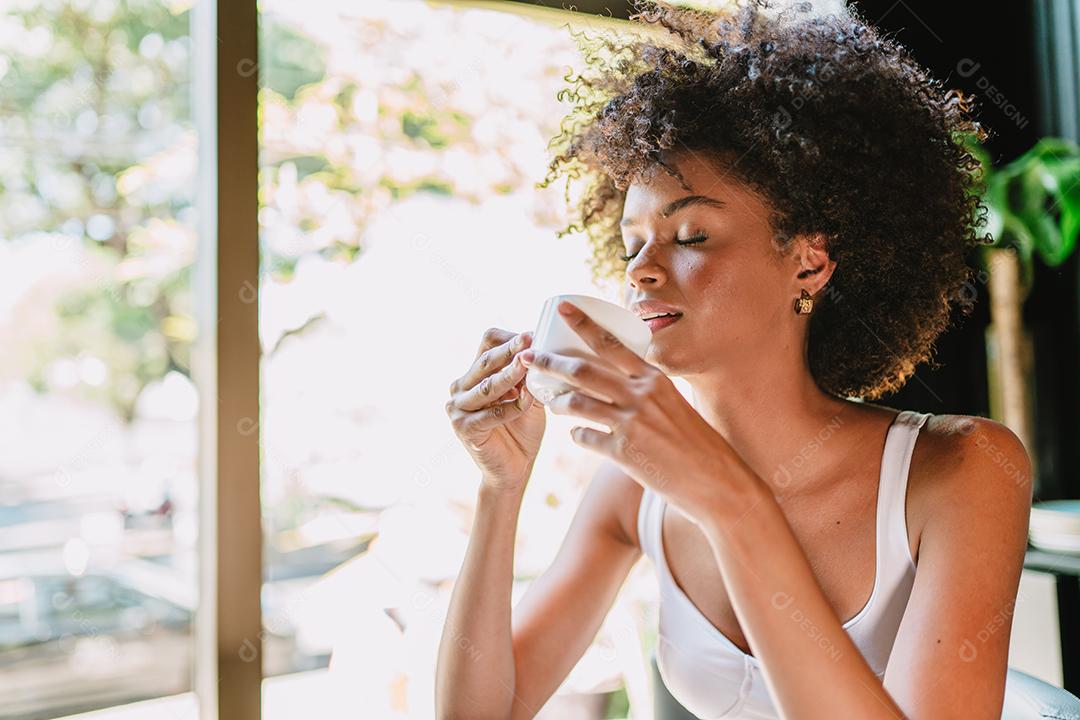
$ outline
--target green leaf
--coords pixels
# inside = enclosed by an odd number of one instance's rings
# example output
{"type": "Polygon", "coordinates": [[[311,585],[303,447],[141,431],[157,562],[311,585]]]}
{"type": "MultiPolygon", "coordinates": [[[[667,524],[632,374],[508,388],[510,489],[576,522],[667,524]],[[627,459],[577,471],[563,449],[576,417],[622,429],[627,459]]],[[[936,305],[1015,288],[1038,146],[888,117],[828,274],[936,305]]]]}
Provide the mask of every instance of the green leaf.
{"type": "Polygon", "coordinates": [[[1060,226],[1050,214],[1040,211],[1023,213],[1019,216],[1034,239],[1035,247],[1040,256],[1047,265],[1054,267],[1063,263],[1075,247],[1076,236],[1068,237],[1063,236],[1060,226]]]}
{"type": "Polygon", "coordinates": [[[1080,147],[1068,139],[1055,137],[1043,137],[1029,150],[1017,159],[1017,162],[1028,162],[1034,159],[1047,160],[1054,160],[1080,157],[1080,147]]]}
{"type": "Polygon", "coordinates": [[[1005,177],[999,173],[990,176],[983,202],[988,207],[986,232],[990,234],[996,248],[1002,246],[1004,223],[1004,217],[1008,210],[1005,191],[1005,177]]]}
{"type": "Polygon", "coordinates": [[[1040,255],[1050,266],[1057,266],[1064,262],[1076,246],[1076,215],[1080,210],[1080,192],[1076,189],[1080,182],[1080,158],[1073,158],[1033,162],[1025,175],[1030,192],[1024,214],[1026,223],[1043,227],[1033,230],[1040,255]],[[1041,194],[1037,196],[1036,184],[1041,194]]]}
{"type": "MultiPolygon", "coordinates": [[[[1019,158],[992,173],[988,179],[984,201],[989,208],[987,231],[994,240],[994,247],[1015,246],[1026,264],[1036,252],[1050,267],[1064,263],[1075,249],[1080,221],[1080,148],[1070,141],[1058,138],[1044,138],[1019,158]]],[[[1025,272],[1030,273],[1032,268],[1025,266],[1025,272]]]]}
{"type": "Polygon", "coordinates": [[[1066,192],[1061,196],[1060,219],[1061,233],[1063,237],[1071,237],[1074,244],[1080,232],[1080,177],[1077,182],[1068,187],[1066,192]]]}

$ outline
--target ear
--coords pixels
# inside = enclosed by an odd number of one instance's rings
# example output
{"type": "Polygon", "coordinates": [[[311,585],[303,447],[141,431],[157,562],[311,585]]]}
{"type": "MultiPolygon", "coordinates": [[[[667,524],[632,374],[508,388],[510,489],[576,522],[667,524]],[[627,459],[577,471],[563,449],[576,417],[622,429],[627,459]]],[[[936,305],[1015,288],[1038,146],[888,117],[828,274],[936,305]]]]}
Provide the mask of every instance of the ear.
{"type": "Polygon", "coordinates": [[[836,262],[829,255],[827,237],[820,233],[796,236],[791,256],[795,265],[795,272],[792,277],[796,296],[800,288],[806,288],[811,295],[815,295],[825,287],[836,268],[836,262]]]}

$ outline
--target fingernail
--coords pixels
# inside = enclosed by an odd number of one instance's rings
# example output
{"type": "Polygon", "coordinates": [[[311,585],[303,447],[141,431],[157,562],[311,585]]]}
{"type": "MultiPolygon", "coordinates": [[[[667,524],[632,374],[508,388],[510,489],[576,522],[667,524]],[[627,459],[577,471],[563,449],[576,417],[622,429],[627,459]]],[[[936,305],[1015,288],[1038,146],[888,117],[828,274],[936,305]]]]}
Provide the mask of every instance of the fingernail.
{"type": "Polygon", "coordinates": [[[525,365],[529,365],[533,359],[533,351],[531,349],[523,351],[520,355],[521,360],[525,365]]]}

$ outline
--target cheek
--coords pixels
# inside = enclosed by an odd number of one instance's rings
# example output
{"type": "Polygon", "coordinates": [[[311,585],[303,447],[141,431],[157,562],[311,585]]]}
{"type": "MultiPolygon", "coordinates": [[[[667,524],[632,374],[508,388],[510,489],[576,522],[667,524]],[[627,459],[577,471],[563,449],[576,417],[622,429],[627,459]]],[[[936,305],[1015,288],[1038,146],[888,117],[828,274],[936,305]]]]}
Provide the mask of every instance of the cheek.
{"type": "Polygon", "coordinates": [[[775,311],[780,284],[774,268],[761,260],[752,258],[720,258],[715,256],[687,262],[681,283],[684,293],[694,306],[708,313],[717,312],[731,318],[735,316],[748,319],[769,317],[775,311]]]}

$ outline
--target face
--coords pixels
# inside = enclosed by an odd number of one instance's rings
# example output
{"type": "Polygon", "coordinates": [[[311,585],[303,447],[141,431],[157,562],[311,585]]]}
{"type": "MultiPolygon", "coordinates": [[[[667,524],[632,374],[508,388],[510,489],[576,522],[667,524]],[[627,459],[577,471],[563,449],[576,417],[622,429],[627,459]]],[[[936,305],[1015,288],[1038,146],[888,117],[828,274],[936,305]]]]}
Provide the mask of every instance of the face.
{"type": "Polygon", "coordinates": [[[690,190],[683,189],[675,178],[662,170],[627,188],[622,218],[623,256],[631,256],[627,266],[626,306],[648,299],[674,306],[683,316],[665,327],[655,328],[646,359],[672,377],[705,373],[722,363],[736,370],[738,365],[793,352],[805,331],[806,316],[797,316],[791,307],[803,286],[813,294],[827,272],[799,279],[800,269],[818,264],[822,257],[799,252],[804,243],[796,243],[791,252],[781,255],[773,241],[774,233],[768,220],[770,210],[763,198],[700,154],[684,152],[668,161],[679,170],[690,190]]]}

